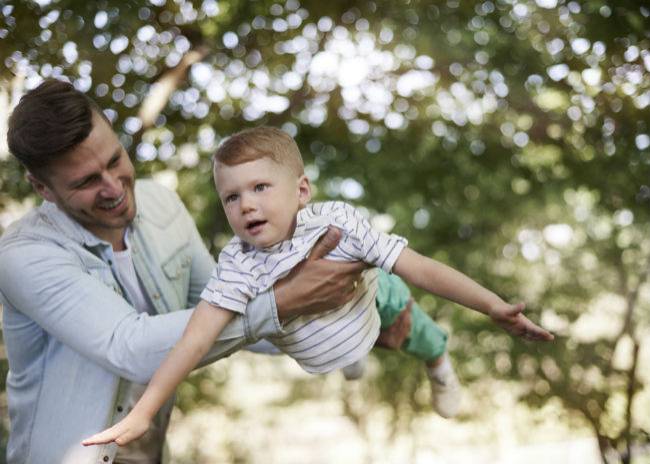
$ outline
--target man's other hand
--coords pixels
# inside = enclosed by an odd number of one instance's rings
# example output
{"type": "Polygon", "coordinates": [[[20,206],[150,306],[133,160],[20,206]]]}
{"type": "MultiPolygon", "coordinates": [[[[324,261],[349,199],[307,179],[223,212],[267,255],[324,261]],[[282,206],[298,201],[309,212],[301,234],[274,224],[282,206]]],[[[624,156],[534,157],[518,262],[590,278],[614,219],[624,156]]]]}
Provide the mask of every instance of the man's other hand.
{"type": "Polygon", "coordinates": [[[355,293],[356,285],[361,279],[361,273],[367,266],[362,262],[342,262],[323,259],[326,255],[336,247],[341,237],[341,231],[334,227],[330,227],[324,236],[320,238],[312,250],[308,258],[293,268],[289,274],[274,284],[274,293],[280,319],[285,319],[299,315],[312,314],[334,309],[350,301],[355,293]]]}

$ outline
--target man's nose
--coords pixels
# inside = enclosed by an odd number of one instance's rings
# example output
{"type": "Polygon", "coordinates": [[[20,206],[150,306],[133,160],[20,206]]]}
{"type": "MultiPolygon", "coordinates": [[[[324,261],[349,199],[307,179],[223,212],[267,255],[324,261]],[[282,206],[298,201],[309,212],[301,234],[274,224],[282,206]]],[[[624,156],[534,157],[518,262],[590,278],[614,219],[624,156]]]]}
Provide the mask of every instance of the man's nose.
{"type": "Polygon", "coordinates": [[[110,198],[119,196],[123,193],[122,184],[118,177],[108,173],[102,176],[102,194],[106,197],[110,198]]]}

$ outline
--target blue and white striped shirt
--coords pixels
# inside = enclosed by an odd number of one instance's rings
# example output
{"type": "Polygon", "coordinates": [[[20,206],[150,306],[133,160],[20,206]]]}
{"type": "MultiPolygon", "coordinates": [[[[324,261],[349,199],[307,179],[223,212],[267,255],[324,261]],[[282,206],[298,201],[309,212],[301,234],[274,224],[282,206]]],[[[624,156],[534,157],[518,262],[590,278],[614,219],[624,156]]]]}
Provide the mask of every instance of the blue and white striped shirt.
{"type": "MultiPolygon", "coordinates": [[[[240,313],[244,313],[248,300],[271,288],[276,281],[284,276],[296,265],[306,258],[317,240],[332,226],[342,229],[342,237],[337,247],[325,258],[340,261],[362,261],[390,272],[398,256],[406,245],[406,240],[401,237],[376,231],[357,209],[343,202],[312,203],[297,213],[296,229],[292,238],[264,249],[256,249],[236,236],[224,248],[219,256],[218,264],[201,297],[211,304],[240,313]]],[[[375,305],[377,271],[371,270],[365,272],[353,300],[347,304],[334,310],[323,313],[298,317],[285,323],[283,334],[268,339],[281,350],[293,358],[309,373],[324,373],[348,365],[366,355],[374,344],[379,332],[380,322],[375,305]]]]}

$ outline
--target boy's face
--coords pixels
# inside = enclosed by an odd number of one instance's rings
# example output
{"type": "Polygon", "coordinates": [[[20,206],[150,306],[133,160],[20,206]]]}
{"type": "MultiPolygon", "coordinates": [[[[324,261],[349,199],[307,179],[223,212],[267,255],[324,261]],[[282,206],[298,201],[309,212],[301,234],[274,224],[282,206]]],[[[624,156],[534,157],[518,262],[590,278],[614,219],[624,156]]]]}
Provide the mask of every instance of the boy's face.
{"type": "Polygon", "coordinates": [[[308,202],[311,196],[310,185],[305,175],[297,177],[290,169],[268,158],[256,160],[231,166],[216,162],[214,170],[215,184],[229,223],[234,233],[244,241],[257,248],[264,248],[290,238],[294,231],[297,211],[308,202]]]}

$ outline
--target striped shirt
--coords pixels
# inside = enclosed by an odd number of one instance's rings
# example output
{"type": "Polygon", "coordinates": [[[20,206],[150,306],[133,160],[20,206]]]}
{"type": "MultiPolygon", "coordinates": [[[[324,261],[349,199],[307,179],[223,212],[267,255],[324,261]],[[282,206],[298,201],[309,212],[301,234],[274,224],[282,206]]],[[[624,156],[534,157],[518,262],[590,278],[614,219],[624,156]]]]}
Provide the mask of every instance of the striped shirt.
{"type": "MultiPolygon", "coordinates": [[[[338,246],[325,258],[340,261],[362,261],[390,272],[398,256],[406,245],[406,240],[401,237],[376,231],[357,209],[343,202],[312,203],[297,213],[296,228],[292,238],[264,249],[256,249],[237,237],[233,238],[220,253],[218,263],[201,297],[211,304],[240,313],[244,312],[249,299],[271,288],[276,281],[284,276],[296,265],[305,259],[316,242],[327,230],[329,226],[335,226],[343,232],[338,246]]],[[[300,316],[285,323],[283,333],[270,339],[273,344],[297,361],[308,373],[324,373],[350,364],[366,355],[372,347],[379,333],[380,322],[375,303],[377,287],[377,274],[375,270],[363,272],[363,278],[352,301],[342,307],[319,314],[300,316]]]]}

